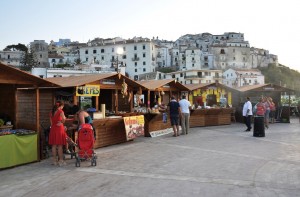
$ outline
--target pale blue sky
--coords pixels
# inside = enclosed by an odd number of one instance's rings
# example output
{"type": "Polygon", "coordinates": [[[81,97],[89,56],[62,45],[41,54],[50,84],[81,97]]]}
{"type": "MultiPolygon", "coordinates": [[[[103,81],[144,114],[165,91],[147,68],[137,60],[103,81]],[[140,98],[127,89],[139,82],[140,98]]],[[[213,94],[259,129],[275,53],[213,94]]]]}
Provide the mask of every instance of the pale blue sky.
{"type": "Polygon", "coordinates": [[[297,27],[300,20],[299,1],[295,0],[276,1],[258,0],[212,0],[206,1],[196,0],[83,0],[5,0],[0,1],[0,51],[8,45],[21,43],[26,45],[35,40],[44,40],[48,43],[52,40],[56,41],[60,38],[69,38],[73,41],[85,42],[96,37],[107,38],[117,37],[128,38],[139,36],[151,38],[157,36],[161,39],[174,41],[181,36],[187,34],[194,34],[206,32],[214,34],[222,34],[226,32],[240,32],[245,34],[245,40],[249,41],[251,46],[266,49],[271,53],[278,55],[280,63],[300,71],[300,64],[298,60],[298,50],[300,42],[300,31],[297,27]]]}

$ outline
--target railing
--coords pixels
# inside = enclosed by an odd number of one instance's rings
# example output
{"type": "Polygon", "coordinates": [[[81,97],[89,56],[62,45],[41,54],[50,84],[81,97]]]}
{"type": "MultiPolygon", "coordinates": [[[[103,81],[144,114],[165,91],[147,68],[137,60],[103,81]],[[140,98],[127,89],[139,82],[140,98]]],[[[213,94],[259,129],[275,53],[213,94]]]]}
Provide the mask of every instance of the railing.
{"type": "Polygon", "coordinates": [[[134,57],[133,56],[132,61],[139,61],[139,57],[134,57]]]}
{"type": "Polygon", "coordinates": [[[184,76],[185,79],[192,78],[205,78],[202,76],[194,75],[190,75],[188,76],[184,76]]]}

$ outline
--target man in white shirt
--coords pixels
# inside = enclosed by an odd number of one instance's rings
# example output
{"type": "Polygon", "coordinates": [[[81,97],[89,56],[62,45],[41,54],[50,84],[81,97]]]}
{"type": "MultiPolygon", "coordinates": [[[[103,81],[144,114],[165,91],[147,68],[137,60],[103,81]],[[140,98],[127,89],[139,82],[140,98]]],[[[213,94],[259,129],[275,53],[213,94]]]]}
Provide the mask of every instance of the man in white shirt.
{"type": "Polygon", "coordinates": [[[253,114],[252,111],[252,105],[250,101],[250,99],[251,98],[247,97],[247,101],[244,104],[243,109],[243,113],[244,121],[247,127],[246,131],[245,129],[246,132],[251,131],[252,127],[251,126],[251,118],[253,114]]]}
{"type": "Polygon", "coordinates": [[[190,113],[190,109],[189,109],[191,105],[189,101],[187,100],[185,95],[183,95],[181,100],[179,102],[180,107],[181,111],[181,122],[182,132],[181,134],[183,135],[188,134],[189,130],[189,125],[190,113]]]}

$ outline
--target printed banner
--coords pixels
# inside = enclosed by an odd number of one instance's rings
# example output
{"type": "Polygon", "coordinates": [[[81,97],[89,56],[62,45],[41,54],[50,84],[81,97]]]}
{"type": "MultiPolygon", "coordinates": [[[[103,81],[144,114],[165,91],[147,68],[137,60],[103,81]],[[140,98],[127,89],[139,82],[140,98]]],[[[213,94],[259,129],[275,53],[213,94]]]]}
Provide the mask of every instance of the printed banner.
{"type": "Polygon", "coordinates": [[[131,140],[139,136],[143,136],[144,134],[144,116],[142,115],[138,115],[140,116],[135,116],[123,117],[124,121],[126,133],[127,141],[130,140],[131,140]]]}
{"type": "Polygon", "coordinates": [[[76,96],[99,96],[100,94],[100,85],[86,85],[84,86],[77,86],[76,89],[76,96]]]}

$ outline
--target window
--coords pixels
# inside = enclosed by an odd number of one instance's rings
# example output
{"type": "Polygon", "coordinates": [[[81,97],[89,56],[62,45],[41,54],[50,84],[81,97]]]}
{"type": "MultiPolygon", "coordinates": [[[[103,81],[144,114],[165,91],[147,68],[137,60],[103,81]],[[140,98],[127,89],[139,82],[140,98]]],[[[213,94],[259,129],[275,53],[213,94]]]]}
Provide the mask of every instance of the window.
{"type": "Polygon", "coordinates": [[[175,58],[175,62],[177,62],[177,58],[175,58]]]}
{"type": "Polygon", "coordinates": [[[137,62],[135,62],[135,66],[137,66],[137,62]]]}
{"type": "Polygon", "coordinates": [[[93,50],[93,54],[96,54],[97,52],[97,50],[93,50]]]}
{"type": "Polygon", "coordinates": [[[86,58],[87,63],[88,62],[88,58],[86,58]]]}
{"type": "Polygon", "coordinates": [[[40,58],[42,58],[42,54],[40,54],[40,58]]]}
{"type": "Polygon", "coordinates": [[[180,77],[183,77],[183,73],[180,73],[180,77]]]}
{"type": "Polygon", "coordinates": [[[146,72],[146,68],[143,68],[143,72],[146,72]]]}
{"type": "Polygon", "coordinates": [[[220,54],[225,54],[225,50],[223,49],[221,49],[220,54]]]}
{"type": "Polygon", "coordinates": [[[112,52],[114,52],[114,48],[112,48],[112,52]]]}
{"type": "Polygon", "coordinates": [[[143,65],[146,65],[146,62],[144,60],[143,65]]]}
{"type": "Polygon", "coordinates": [[[194,61],[195,59],[193,56],[192,60],[194,61]]]}
{"type": "Polygon", "coordinates": [[[106,51],[103,49],[101,49],[101,53],[104,53],[106,51]]]}
{"type": "Polygon", "coordinates": [[[54,59],[52,59],[52,63],[55,63],[57,61],[54,59]]]}
{"type": "Polygon", "coordinates": [[[146,55],[147,54],[143,53],[143,57],[146,57],[146,55]]]}
{"type": "Polygon", "coordinates": [[[178,52],[176,52],[176,55],[178,55],[178,52]]]}
{"type": "Polygon", "coordinates": [[[126,47],[123,47],[123,51],[125,52],[126,51],[126,47]]]}
{"type": "Polygon", "coordinates": [[[8,59],[10,59],[10,55],[8,55],[8,59]]]}
{"type": "Polygon", "coordinates": [[[94,63],[96,61],[96,57],[94,57],[94,63]]]}
{"type": "Polygon", "coordinates": [[[235,56],[234,58],[233,56],[233,60],[236,60],[235,56]]]}
{"type": "Polygon", "coordinates": [[[137,54],[134,54],[134,59],[137,59],[137,54]]]}
{"type": "Polygon", "coordinates": [[[137,72],[137,69],[135,69],[135,72],[137,72]]]}
{"type": "Polygon", "coordinates": [[[104,56],[101,56],[101,60],[104,60],[104,56]]]}
{"type": "Polygon", "coordinates": [[[85,50],[85,54],[88,54],[88,50],[85,50]]]}
{"type": "Polygon", "coordinates": [[[124,55],[123,54],[122,59],[126,59],[127,57],[128,56],[124,55]]]}
{"type": "Polygon", "coordinates": [[[137,50],[137,46],[134,46],[134,50],[137,50]]]}
{"type": "Polygon", "coordinates": [[[172,78],[175,78],[175,75],[173,73],[172,78]]]}
{"type": "Polygon", "coordinates": [[[192,64],[192,67],[194,67],[194,64],[192,64]]]}
{"type": "Polygon", "coordinates": [[[143,50],[147,49],[146,48],[145,44],[144,46],[143,44],[143,50]]]}
{"type": "Polygon", "coordinates": [[[194,53],[194,50],[192,50],[192,53],[194,53]]]}

